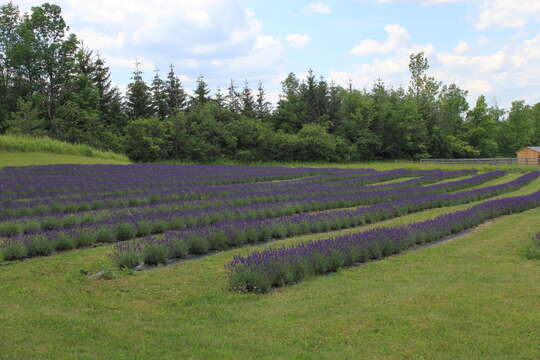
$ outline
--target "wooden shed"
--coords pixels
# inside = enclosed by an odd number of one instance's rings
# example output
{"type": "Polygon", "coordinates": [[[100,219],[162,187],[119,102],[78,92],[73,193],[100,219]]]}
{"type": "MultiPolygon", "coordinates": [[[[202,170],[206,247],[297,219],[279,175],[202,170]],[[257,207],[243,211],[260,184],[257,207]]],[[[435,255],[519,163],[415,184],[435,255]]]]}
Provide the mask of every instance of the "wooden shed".
{"type": "Polygon", "coordinates": [[[517,151],[517,160],[518,164],[525,165],[540,165],[540,146],[530,146],[517,151]]]}

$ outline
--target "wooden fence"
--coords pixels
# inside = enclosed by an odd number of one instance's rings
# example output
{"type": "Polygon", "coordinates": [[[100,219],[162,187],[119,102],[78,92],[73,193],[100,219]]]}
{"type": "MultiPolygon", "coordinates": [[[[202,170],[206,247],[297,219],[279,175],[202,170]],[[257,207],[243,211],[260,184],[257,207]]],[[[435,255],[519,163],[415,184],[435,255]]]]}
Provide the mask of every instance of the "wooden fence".
{"type": "Polygon", "coordinates": [[[540,158],[480,158],[476,158],[474,159],[421,159],[420,162],[425,163],[444,163],[467,164],[508,164],[531,165],[540,165],[540,158]]]}

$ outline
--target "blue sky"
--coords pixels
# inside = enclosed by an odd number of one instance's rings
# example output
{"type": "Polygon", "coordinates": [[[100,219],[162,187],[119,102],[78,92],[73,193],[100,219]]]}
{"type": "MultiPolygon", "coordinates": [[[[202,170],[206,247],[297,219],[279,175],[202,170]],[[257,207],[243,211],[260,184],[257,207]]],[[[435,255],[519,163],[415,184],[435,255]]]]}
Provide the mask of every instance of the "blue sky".
{"type": "MultiPolygon", "coordinates": [[[[59,0],[54,3],[62,6],[67,22],[89,47],[100,51],[111,67],[114,82],[122,89],[129,82],[135,58],[139,59],[148,81],[152,78],[154,69],[159,68],[164,77],[170,63],[174,64],[186,88],[191,89],[197,76],[203,74],[212,88],[226,88],[231,77],[240,85],[247,79],[253,88],[260,79],[272,100],[277,101],[281,82],[290,71],[302,77],[309,68],[328,79],[344,85],[350,80],[356,88],[370,88],[378,77],[393,86],[408,86],[408,57],[411,52],[424,51],[430,60],[432,76],[445,83],[455,83],[468,90],[471,102],[480,94],[485,94],[489,101],[507,108],[512,100],[522,99],[530,103],[540,102],[540,0],[338,0],[317,1],[207,0],[190,1],[184,0],[95,0],[91,1],[59,0]]],[[[24,11],[42,2],[30,0],[15,1],[24,11]]]]}

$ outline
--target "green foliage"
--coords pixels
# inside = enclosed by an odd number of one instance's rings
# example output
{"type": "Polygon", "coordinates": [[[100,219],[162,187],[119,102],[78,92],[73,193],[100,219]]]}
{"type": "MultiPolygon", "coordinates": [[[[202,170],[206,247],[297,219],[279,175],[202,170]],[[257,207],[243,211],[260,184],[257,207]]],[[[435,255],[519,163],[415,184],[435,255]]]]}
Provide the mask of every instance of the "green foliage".
{"type": "Polygon", "coordinates": [[[133,251],[126,251],[114,257],[113,260],[116,266],[120,268],[132,269],[136,267],[140,264],[142,258],[140,252],[132,250],[133,251]]]}
{"type": "Polygon", "coordinates": [[[17,111],[13,112],[7,122],[7,131],[12,134],[20,135],[41,136],[45,136],[46,134],[45,125],[46,123],[44,118],[40,111],[40,99],[38,96],[34,96],[32,100],[25,100],[22,98],[17,99],[17,111]]]}
{"type": "Polygon", "coordinates": [[[537,235],[532,237],[528,244],[522,250],[522,256],[530,260],[540,260],[540,236],[538,235],[537,235]]]}
{"type": "Polygon", "coordinates": [[[152,265],[165,264],[167,260],[168,256],[168,251],[166,247],[162,245],[153,243],[145,246],[142,254],[142,258],[145,264],[152,265]]]}
{"type": "Polygon", "coordinates": [[[203,76],[198,76],[192,97],[187,96],[172,64],[165,80],[156,72],[149,86],[144,78],[138,61],[125,95],[112,85],[110,71],[103,58],[81,44],[76,35],[70,33],[59,6],[46,3],[32,8],[28,15],[21,15],[18,7],[9,2],[0,9],[0,133],[49,137],[75,144],[86,144],[98,149],[128,154],[130,160],[146,162],[172,159],[202,162],[209,162],[227,159],[246,162],[261,161],[361,161],[381,159],[403,159],[514,156],[515,151],[525,146],[540,145],[540,104],[530,106],[521,101],[514,102],[509,113],[488,104],[481,95],[471,110],[467,101],[468,92],[453,84],[442,84],[429,74],[429,60],[423,52],[411,54],[409,59],[410,83],[408,88],[392,88],[379,79],[370,90],[346,89],[317,76],[310,68],[304,80],[291,73],[282,81],[282,90],[276,108],[272,109],[260,81],[255,95],[246,80],[242,89],[238,89],[233,79],[225,96],[219,90],[213,95],[203,76]]]}
{"type": "Polygon", "coordinates": [[[126,154],[132,161],[149,162],[154,161],[168,157],[168,138],[167,129],[164,123],[157,118],[140,118],[129,123],[126,128],[126,154]]]}
{"type": "Polygon", "coordinates": [[[28,249],[22,243],[18,242],[12,242],[14,243],[9,243],[7,246],[2,249],[2,257],[6,260],[21,260],[25,258],[28,254],[28,249]]]}

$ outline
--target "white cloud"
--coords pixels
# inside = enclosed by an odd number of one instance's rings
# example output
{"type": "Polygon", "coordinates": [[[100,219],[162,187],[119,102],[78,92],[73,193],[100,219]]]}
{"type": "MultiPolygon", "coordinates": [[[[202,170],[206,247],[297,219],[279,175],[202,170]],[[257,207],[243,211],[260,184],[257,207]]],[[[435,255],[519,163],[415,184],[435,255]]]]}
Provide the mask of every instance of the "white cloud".
{"type": "Polygon", "coordinates": [[[466,68],[481,72],[496,72],[501,70],[508,60],[508,56],[505,50],[500,50],[493,54],[487,55],[466,56],[452,53],[448,54],[438,54],[437,58],[440,63],[447,68],[461,68],[466,67],[466,68]]]}
{"type": "Polygon", "coordinates": [[[522,27],[531,21],[540,21],[540,1],[536,0],[478,0],[480,12],[476,25],[476,29],[483,30],[493,27],[501,28],[516,27],[522,27]]]}
{"type": "Polygon", "coordinates": [[[310,40],[311,40],[309,35],[307,34],[288,34],[285,39],[285,40],[289,46],[296,48],[304,48],[309,44],[310,40]]]}
{"type": "MultiPolygon", "coordinates": [[[[145,56],[156,60],[193,58],[199,61],[213,58],[237,56],[243,53],[248,53],[261,33],[261,23],[255,17],[254,13],[244,8],[239,0],[204,0],[192,1],[158,0],[151,1],[141,0],[94,0],[90,1],[70,0],[58,0],[54,2],[62,7],[65,19],[75,32],[90,46],[101,49],[110,56],[122,56],[126,57],[145,56]]],[[[20,0],[21,7],[25,10],[34,5],[39,5],[42,1],[20,0]]]]}
{"type": "Polygon", "coordinates": [[[259,35],[254,46],[247,55],[223,59],[214,60],[212,64],[222,72],[229,74],[242,74],[244,78],[254,74],[266,75],[278,72],[283,61],[284,55],[284,50],[280,41],[271,36],[259,35]]]}
{"type": "MultiPolygon", "coordinates": [[[[98,50],[112,69],[113,75],[119,83],[128,83],[136,57],[140,62],[146,78],[150,79],[155,68],[167,69],[170,62],[175,65],[177,73],[184,77],[182,81],[189,82],[202,72],[212,88],[224,78],[240,78],[252,77],[259,79],[279,73],[285,56],[282,44],[276,39],[263,33],[262,24],[256,17],[255,13],[244,7],[241,0],[206,0],[188,1],[166,0],[94,0],[87,2],[76,0],[58,0],[54,2],[62,7],[63,15],[73,32],[79,35],[87,47],[98,50]]],[[[22,11],[28,11],[31,6],[41,5],[42,1],[36,0],[19,0],[22,11]]],[[[289,42],[300,46],[308,43],[310,37],[291,37],[289,42]]],[[[324,4],[315,3],[309,10],[313,12],[325,12],[324,4]]]]}
{"type": "Polygon", "coordinates": [[[375,40],[364,40],[351,49],[350,53],[359,56],[375,54],[383,54],[395,51],[408,42],[410,37],[408,32],[398,24],[393,24],[385,26],[385,30],[387,34],[387,40],[382,42],[375,40]]]}
{"type": "Polygon", "coordinates": [[[316,2],[308,5],[303,8],[303,14],[309,16],[309,15],[320,14],[328,14],[332,13],[330,7],[325,4],[321,2],[316,2]]]}
{"type": "Polygon", "coordinates": [[[414,3],[422,5],[432,5],[463,2],[473,4],[476,8],[478,12],[475,27],[479,30],[485,30],[492,27],[501,28],[520,28],[532,21],[540,21],[540,1],[536,0],[378,0],[379,3],[414,3]]]}
{"type": "Polygon", "coordinates": [[[466,0],[376,0],[380,3],[417,3],[423,5],[430,5],[439,4],[454,3],[468,1],[466,0]]]}
{"type": "Polygon", "coordinates": [[[486,45],[490,42],[488,38],[485,36],[480,36],[477,41],[479,45],[486,45]]]}
{"type": "Polygon", "coordinates": [[[470,51],[470,47],[467,42],[463,41],[460,41],[453,51],[459,54],[464,53],[468,51],[470,51]]]}
{"type": "Polygon", "coordinates": [[[355,87],[366,88],[371,87],[376,80],[380,79],[394,86],[406,86],[409,80],[408,66],[409,62],[409,57],[411,53],[424,52],[427,57],[431,58],[434,52],[434,48],[431,44],[421,45],[411,43],[409,34],[407,30],[396,24],[384,27],[388,35],[388,39],[382,42],[374,40],[364,40],[349,52],[356,55],[387,55],[384,57],[377,57],[370,62],[357,64],[354,72],[348,73],[335,70],[331,71],[330,76],[333,81],[343,86],[348,86],[350,79],[355,87]]]}
{"type": "MultiPolygon", "coordinates": [[[[490,53],[478,54],[464,41],[458,43],[456,47],[450,52],[438,53],[432,45],[413,45],[408,37],[403,37],[401,41],[396,41],[391,45],[391,36],[384,42],[375,41],[362,43],[356,47],[356,53],[363,54],[374,54],[379,55],[369,62],[357,64],[353,72],[344,72],[337,69],[330,72],[330,78],[340,85],[347,86],[350,79],[356,88],[370,88],[377,79],[381,79],[391,86],[407,86],[410,77],[408,68],[409,54],[424,51],[430,62],[430,73],[438,80],[448,83],[455,83],[459,86],[469,91],[469,100],[473,101],[478,95],[483,94],[489,98],[502,99],[501,104],[504,108],[510,105],[510,100],[514,100],[520,96],[531,102],[539,102],[540,98],[536,95],[540,86],[540,31],[537,35],[526,37],[522,32],[490,53]]],[[[403,28],[402,33],[407,33],[403,28]]]]}
{"type": "Polygon", "coordinates": [[[131,68],[135,69],[135,62],[139,62],[139,69],[143,71],[152,72],[156,67],[154,62],[143,57],[136,57],[130,58],[132,57],[114,56],[109,56],[105,55],[104,57],[107,64],[113,67],[131,68]]]}

